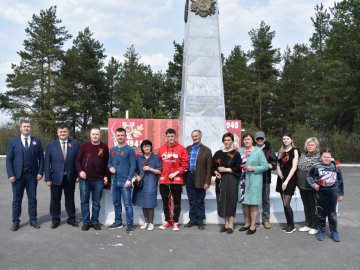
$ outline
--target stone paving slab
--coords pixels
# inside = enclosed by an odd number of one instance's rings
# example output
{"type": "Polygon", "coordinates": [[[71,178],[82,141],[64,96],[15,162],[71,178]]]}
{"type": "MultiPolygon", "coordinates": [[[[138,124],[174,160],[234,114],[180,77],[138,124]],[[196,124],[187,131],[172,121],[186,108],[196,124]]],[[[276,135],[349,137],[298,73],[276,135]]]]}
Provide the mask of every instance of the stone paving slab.
{"type": "MultiPolygon", "coordinates": [[[[318,270],[341,269],[359,269],[360,261],[360,213],[359,209],[360,179],[360,168],[344,168],[345,188],[345,201],[339,205],[339,230],[342,242],[336,243],[327,237],[324,242],[319,242],[311,235],[297,231],[292,234],[286,234],[280,231],[280,224],[273,224],[273,228],[269,230],[259,227],[256,233],[250,236],[237,231],[238,225],[232,235],[220,234],[218,225],[208,225],[204,231],[199,231],[196,227],[188,228],[181,226],[179,232],[174,232],[169,229],[162,231],[156,228],[152,231],[142,231],[137,227],[132,234],[127,234],[124,229],[110,230],[105,227],[100,231],[91,230],[83,233],[80,228],[73,228],[65,223],[65,210],[62,216],[64,220],[59,228],[55,230],[50,229],[51,221],[49,214],[49,191],[44,182],[40,182],[38,188],[38,216],[42,227],[38,230],[31,228],[27,221],[27,200],[25,195],[23,206],[22,222],[20,229],[16,232],[10,232],[11,220],[11,186],[7,181],[4,158],[0,158],[0,216],[0,270],[45,269],[52,269],[56,270],[69,269],[169,269],[173,270],[182,269],[289,269],[314,269],[318,270]]],[[[78,192],[76,198],[77,213],[80,217],[78,192]]],[[[295,224],[298,228],[304,224],[295,224]]]]}

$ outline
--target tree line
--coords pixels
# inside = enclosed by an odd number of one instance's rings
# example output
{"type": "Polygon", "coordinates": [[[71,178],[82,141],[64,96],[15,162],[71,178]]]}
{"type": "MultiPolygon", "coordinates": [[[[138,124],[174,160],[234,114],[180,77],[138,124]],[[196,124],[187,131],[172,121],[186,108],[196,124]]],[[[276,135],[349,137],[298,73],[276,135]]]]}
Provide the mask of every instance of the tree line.
{"type": "MultiPolygon", "coordinates": [[[[154,72],[151,67],[140,62],[141,56],[137,53],[134,44],[126,49],[123,63],[113,57],[105,64],[106,54],[104,45],[93,37],[93,32],[87,27],[73,38],[56,15],[56,5],[33,16],[25,30],[26,38],[23,43],[23,50],[19,51],[20,63],[12,65],[12,73],[7,75],[7,89],[0,97],[0,109],[10,112],[15,123],[22,118],[30,118],[43,133],[49,134],[53,132],[58,122],[64,122],[75,132],[85,132],[92,126],[106,125],[108,117],[124,117],[124,111],[128,109],[132,118],[178,118],[180,105],[183,52],[183,44],[173,41],[174,51],[173,58],[168,64],[167,70],[154,72]],[[65,50],[64,43],[72,40],[72,46],[65,50]]],[[[310,18],[313,24],[313,33],[307,43],[297,44],[283,52],[273,46],[275,31],[262,20],[258,28],[249,30],[251,49],[246,52],[237,44],[228,56],[223,56],[223,71],[226,115],[228,119],[241,119],[244,127],[253,127],[275,136],[280,136],[287,130],[306,128],[324,132],[338,131],[356,135],[360,132],[360,2],[356,0],[335,2],[332,8],[327,9],[321,4],[314,6],[314,16],[310,18]]]]}

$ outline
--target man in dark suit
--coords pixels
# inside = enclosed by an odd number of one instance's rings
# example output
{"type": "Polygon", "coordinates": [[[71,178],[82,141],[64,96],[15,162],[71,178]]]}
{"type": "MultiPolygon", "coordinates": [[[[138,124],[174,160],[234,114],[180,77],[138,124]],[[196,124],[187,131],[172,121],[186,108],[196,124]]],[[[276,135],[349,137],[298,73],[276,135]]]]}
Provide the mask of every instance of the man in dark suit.
{"type": "Polygon", "coordinates": [[[29,121],[22,121],[20,127],[21,135],[11,140],[7,147],[6,158],[6,166],[8,178],[12,185],[13,196],[12,209],[12,218],[13,222],[11,230],[16,232],[19,228],[21,212],[21,207],[25,188],[26,189],[28,200],[28,212],[31,226],[37,229],[41,228],[37,222],[37,201],[36,196],[37,182],[42,179],[44,168],[44,159],[42,145],[40,140],[30,135],[31,131],[31,125],[29,121]]]}
{"type": "Polygon", "coordinates": [[[212,155],[211,150],[207,147],[201,143],[202,133],[200,130],[195,130],[190,134],[194,143],[186,148],[189,155],[189,166],[186,175],[186,188],[190,206],[190,210],[189,215],[190,221],[184,227],[192,227],[193,225],[197,225],[200,231],[204,229],[203,221],[205,218],[205,199],[206,191],[209,187],[211,183],[211,177],[212,155]]]}
{"type": "Polygon", "coordinates": [[[45,157],[45,181],[50,188],[51,192],[50,213],[52,220],[51,228],[54,229],[60,225],[61,217],[61,202],[62,190],[64,190],[66,212],[68,216],[67,223],[75,227],[79,226],[75,217],[75,208],[74,195],[77,178],[75,162],[79,146],[78,142],[69,137],[69,130],[66,126],[61,124],[57,129],[57,133],[58,139],[49,142],[46,148],[45,157]]]}

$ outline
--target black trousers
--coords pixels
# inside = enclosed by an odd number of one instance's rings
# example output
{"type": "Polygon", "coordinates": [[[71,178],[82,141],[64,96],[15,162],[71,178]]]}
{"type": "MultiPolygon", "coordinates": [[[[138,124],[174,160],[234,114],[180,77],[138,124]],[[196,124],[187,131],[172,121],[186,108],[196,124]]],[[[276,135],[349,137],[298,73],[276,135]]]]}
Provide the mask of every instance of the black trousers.
{"type": "Polygon", "coordinates": [[[305,225],[311,228],[316,229],[317,227],[316,203],[316,192],[312,190],[308,190],[300,189],[300,192],[301,198],[303,202],[305,218],[305,225]]]}
{"type": "Polygon", "coordinates": [[[160,188],[159,188],[163,203],[163,209],[166,221],[178,223],[179,221],[180,214],[181,210],[181,203],[182,185],[178,184],[160,184],[160,188]],[[173,213],[171,213],[172,206],[172,202],[173,202],[173,213]],[[174,201],[170,200],[172,195],[173,200],[174,201]]]}
{"type": "Polygon", "coordinates": [[[51,185],[50,190],[51,190],[50,213],[52,219],[52,223],[59,223],[61,219],[61,203],[62,191],[64,191],[65,201],[65,207],[68,217],[67,222],[75,222],[75,201],[74,203],[75,182],[70,183],[67,178],[65,174],[61,185],[51,185]]]}

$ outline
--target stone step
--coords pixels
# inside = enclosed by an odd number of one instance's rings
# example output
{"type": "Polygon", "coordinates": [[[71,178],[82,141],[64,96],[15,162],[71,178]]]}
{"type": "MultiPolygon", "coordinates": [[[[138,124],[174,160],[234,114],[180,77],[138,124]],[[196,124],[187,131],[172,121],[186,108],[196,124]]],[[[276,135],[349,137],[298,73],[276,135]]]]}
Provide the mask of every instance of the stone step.
{"type": "MultiPolygon", "coordinates": [[[[275,223],[282,223],[286,222],[281,197],[275,190],[276,182],[276,176],[273,175],[274,178],[271,185],[270,194],[270,222],[275,223]]],[[[223,219],[217,215],[215,188],[212,186],[207,190],[205,200],[206,217],[205,224],[218,224],[223,223],[223,219]]],[[[112,224],[114,221],[114,213],[112,199],[110,190],[104,190],[101,203],[100,217],[100,222],[106,225],[112,224]]],[[[303,206],[299,191],[297,188],[290,204],[293,209],[295,222],[300,222],[304,221],[304,217],[303,206]]],[[[189,220],[189,205],[185,187],[184,186],[182,197],[182,207],[180,221],[181,224],[186,224],[189,220]]],[[[158,193],[157,200],[157,207],[155,208],[154,223],[157,224],[161,224],[164,220],[161,197],[158,193]]],[[[144,221],[141,207],[134,206],[134,224],[142,224],[144,221]]],[[[242,223],[243,221],[242,209],[240,204],[238,204],[236,213],[235,222],[242,223]]],[[[123,208],[123,222],[126,222],[124,206],[123,208]]],[[[261,207],[259,207],[259,211],[261,212],[261,207]]]]}

